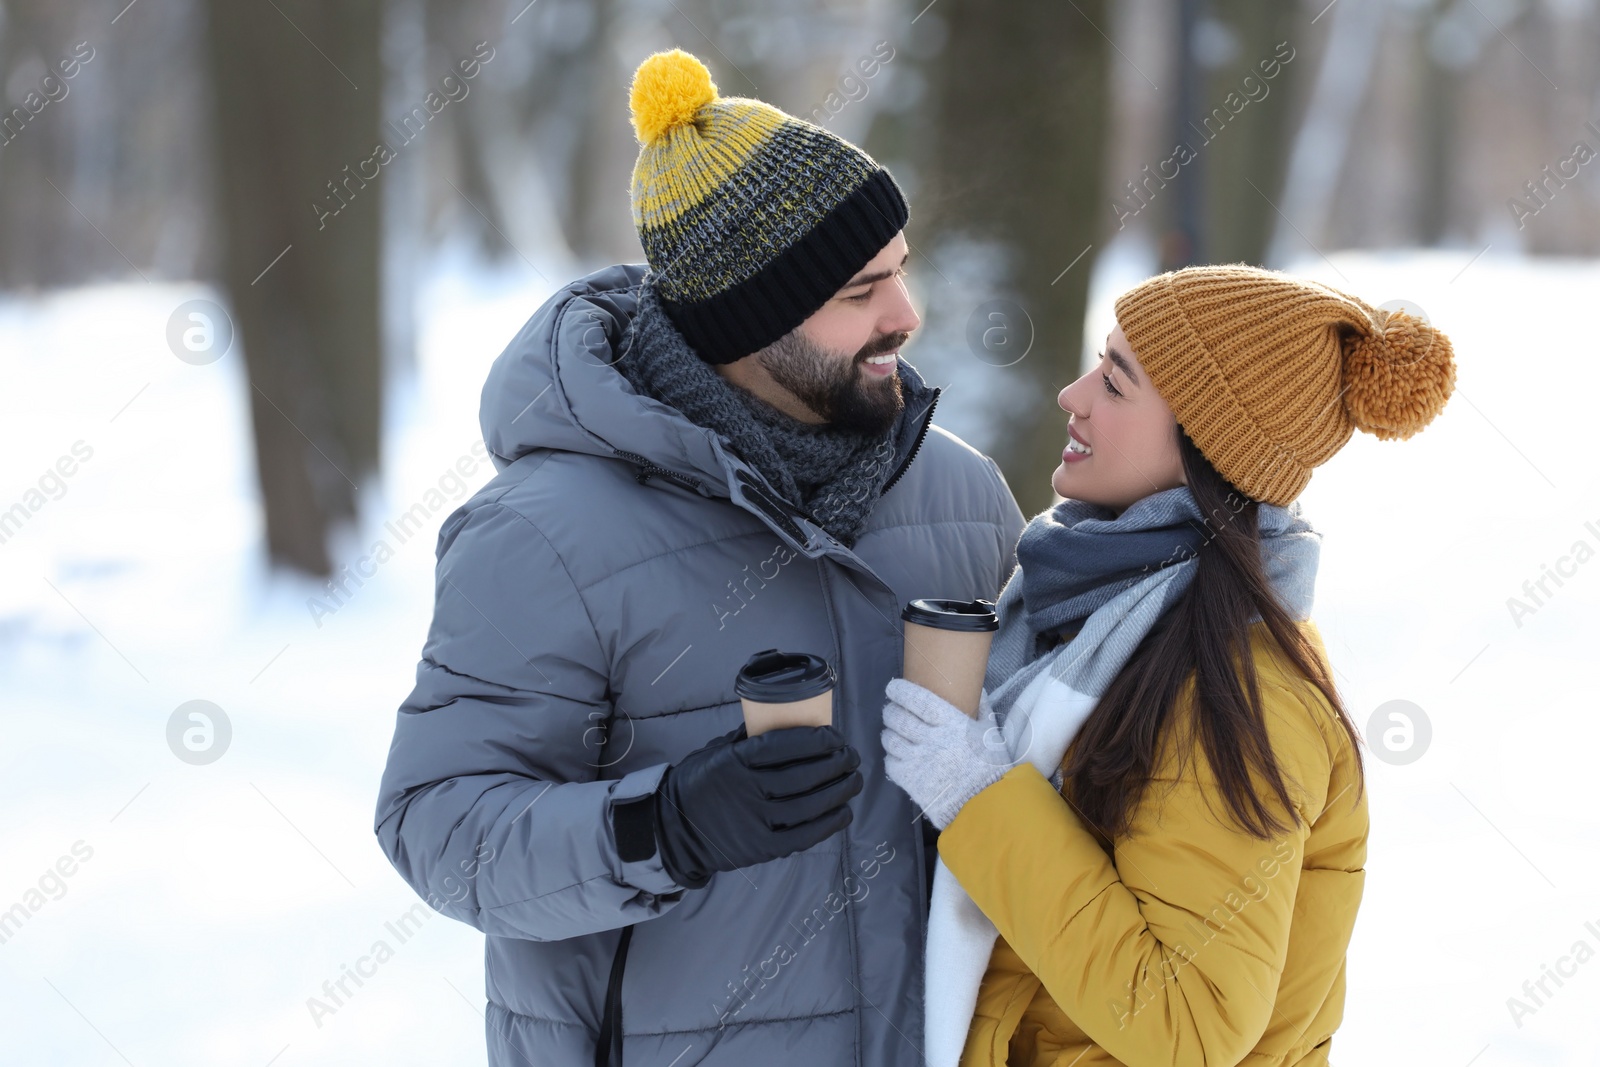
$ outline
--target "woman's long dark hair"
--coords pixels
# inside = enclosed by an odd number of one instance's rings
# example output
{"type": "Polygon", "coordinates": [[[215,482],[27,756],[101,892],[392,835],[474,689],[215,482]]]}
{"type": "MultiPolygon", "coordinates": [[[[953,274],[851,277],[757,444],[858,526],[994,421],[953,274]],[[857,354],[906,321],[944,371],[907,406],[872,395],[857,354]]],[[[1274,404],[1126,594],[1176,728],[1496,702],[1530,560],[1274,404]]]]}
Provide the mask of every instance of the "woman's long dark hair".
{"type": "MultiPolygon", "coordinates": [[[[1359,740],[1324,660],[1275,596],[1262,563],[1258,525],[1259,504],[1232,485],[1207,460],[1180,426],[1177,431],[1186,481],[1207,523],[1192,584],[1149,632],[1100,699],[1070,747],[1064,765],[1064,793],[1090,825],[1109,839],[1128,833],[1134,807],[1150,781],[1172,713],[1187,678],[1194,676],[1195,713],[1192,721],[1228,812],[1247,833],[1267,840],[1300,822],[1269,741],[1250,644],[1250,616],[1258,614],[1295,671],[1323,692],[1354,748],[1359,740]]],[[[1180,738],[1179,754],[1193,751],[1192,737],[1180,738]]]]}

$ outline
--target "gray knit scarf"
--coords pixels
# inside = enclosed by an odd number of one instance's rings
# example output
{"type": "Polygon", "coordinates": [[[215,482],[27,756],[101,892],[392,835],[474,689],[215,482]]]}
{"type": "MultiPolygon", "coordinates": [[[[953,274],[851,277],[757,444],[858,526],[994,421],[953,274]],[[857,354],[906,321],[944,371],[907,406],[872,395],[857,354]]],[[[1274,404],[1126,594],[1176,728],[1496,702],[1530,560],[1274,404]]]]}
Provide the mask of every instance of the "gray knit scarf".
{"type": "MultiPolygon", "coordinates": [[[[1108,508],[1069,499],[1029,521],[1017,544],[1018,568],[996,603],[1001,625],[991,647],[985,685],[1001,719],[1020,693],[1043,671],[1082,694],[1098,698],[1148,632],[1188,588],[1194,577],[1196,555],[1207,534],[1203,515],[1189,487],[1181,486],[1143,497],[1114,518],[1108,508]],[[1041,637],[1074,629],[1071,639],[1043,653],[1041,637]]],[[[1274,593],[1294,618],[1309,616],[1321,537],[1302,517],[1298,500],[1287,508],[1259,503],[1257,517],[1263,562],[1274,593]]]]}
{"type": "MultiPolygon", "coordinates": [[[[853,545],[897,463],[904,419],[879,435],[866,435],[801,423],[725,379],[700,358],[667,316],[650,276],[641,286],[636,314],[620,347],[623,354],[615,366],[638,392],[672,406],[693,422],[725,435],[739,456],[756,468],[782,497],[797,506],[847,546],[853,545]]],[[[902,390],[908,401],[929,389],[904,361],[899,362],[902,390]]]]}

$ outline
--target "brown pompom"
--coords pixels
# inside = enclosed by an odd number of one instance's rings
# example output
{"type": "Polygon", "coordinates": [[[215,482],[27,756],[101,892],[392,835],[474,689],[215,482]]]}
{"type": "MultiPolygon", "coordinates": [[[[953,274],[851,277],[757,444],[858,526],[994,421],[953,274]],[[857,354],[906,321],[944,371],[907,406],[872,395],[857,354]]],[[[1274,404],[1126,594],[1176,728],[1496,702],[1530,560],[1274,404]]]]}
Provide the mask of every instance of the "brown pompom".
{"type": "Polygon", "coordinates": [[[1343,346],[1344,408],[1355,426],[1384,440],[1408,438],[1423,429],[1443,409],[1455,386],[1455,368],[1451,343],[1447,336],[1427,323],[1399,311],[1389,312],[1379,309],[1374,316],[1374,330],[1346,335],[1343,346]]]}

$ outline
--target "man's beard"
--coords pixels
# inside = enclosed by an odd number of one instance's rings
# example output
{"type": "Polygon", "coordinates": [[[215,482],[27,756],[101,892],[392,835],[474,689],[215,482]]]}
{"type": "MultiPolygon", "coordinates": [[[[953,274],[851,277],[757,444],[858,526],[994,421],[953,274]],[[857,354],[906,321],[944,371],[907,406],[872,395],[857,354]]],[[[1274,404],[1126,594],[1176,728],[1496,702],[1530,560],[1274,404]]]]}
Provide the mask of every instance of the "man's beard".
{"type": "Polygon", "coordinates": [[[898,371],[880,380],[865,377],[864,362],[867,357],[897,350],[908,340],[909,333],[881,334],[870,341],[851,358],[811,342],[798,327],[756,355],[773,379],[835,428],[847,432],[878,436],[892,427],[905,405],[898,371]]]}

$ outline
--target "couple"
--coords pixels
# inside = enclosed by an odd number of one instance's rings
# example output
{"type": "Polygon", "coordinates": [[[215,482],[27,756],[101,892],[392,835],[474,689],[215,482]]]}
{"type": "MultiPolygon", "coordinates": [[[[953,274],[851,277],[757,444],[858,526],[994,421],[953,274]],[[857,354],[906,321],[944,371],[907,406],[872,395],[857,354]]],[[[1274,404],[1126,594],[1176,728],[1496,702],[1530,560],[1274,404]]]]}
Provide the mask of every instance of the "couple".
{"type": "Polygon", "coordinates": [[[995,463],[930,422],[937,394],[897,353],[920,323],[905,287],[907,206],[888,172],[840,138],[751,99],[720,98],[700,61],[677,50],[648,58],[634,78],[634,215],[649,267],[609,267],[567,286],[536,313],[495,363],[483,392],[482,427],[499,474],[442,525],[434,616],[413,691],[400,709],[375,820],[380,846],[419,895],[487,935],[487,1045],[495,1067],[608,1064],[985,1065],[1324,1064],[1343,1010],[1345,953],[1362,890],[1367,818],[1357,741],[1309,613],[1320,540],[1294,502],[1313,472],[1360,428],[1381,438],[1408,438],[1438,414],[1454,385],[1450,342],[1426,325],[1323,286],[1236,264],[1158,275],[1121,296],[1099,364],[1057,395],[1065,448],[1052,485],[1064,501],[1026,523],[995,463]],[[911,598],[996,598],[999,618],[977,721],[902,677],[900,608],[911,598]],[[837,672],[833,725],[745,735],[734,675],[752,653],[770,647],[821,654],[837,672]]]}

